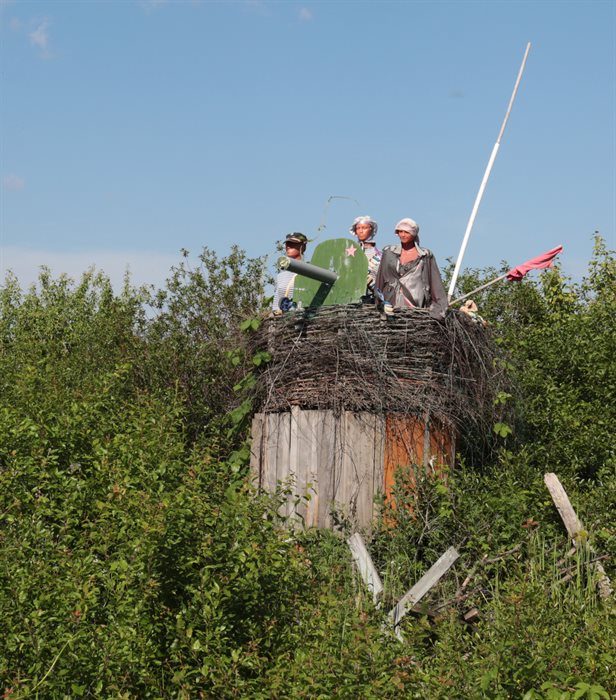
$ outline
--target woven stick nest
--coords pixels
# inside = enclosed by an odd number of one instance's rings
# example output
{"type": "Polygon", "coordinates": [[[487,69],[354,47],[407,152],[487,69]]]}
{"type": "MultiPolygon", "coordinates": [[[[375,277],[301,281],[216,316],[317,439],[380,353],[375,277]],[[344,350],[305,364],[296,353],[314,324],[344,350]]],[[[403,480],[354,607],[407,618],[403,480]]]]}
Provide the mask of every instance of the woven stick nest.
{"type": "Polygon", "coordinates": [[[387,319],[372,306],[339,305],[327,306],[311,312],[289,312],[281,317],[267,318],[255,336],[255,349],[267,350],[272,358],[261,373],[257,389],[257,404],[261,412],[281,412],[296,406],[306,409],[384,413],[402,413],[433,417],[459,427],[470,422],[479,425],[491,414],[495,392],[499,387],[499,377],[494,368],[496,353],[490,330],[456,311],[449,311],[444,321],[435,320],[424,310],[400,310],[387,319]]]}

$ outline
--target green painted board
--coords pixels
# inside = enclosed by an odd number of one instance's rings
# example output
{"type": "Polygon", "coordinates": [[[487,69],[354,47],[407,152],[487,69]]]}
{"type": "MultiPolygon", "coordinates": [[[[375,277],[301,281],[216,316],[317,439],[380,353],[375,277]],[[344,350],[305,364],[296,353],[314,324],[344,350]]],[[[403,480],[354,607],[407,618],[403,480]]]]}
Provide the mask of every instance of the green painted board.
{"type": "Polygon", "coordinates": [[[299,275],[295,279],[293,301],[301,308],[317,307],[323,305],[359,303],[366,290],[368,267],[367,259],[359,245],[351,239],[340,238],[324,241],[317,246],[310,261],[314,265],[338,273],[339,279],[331,285],[299,275]]]}

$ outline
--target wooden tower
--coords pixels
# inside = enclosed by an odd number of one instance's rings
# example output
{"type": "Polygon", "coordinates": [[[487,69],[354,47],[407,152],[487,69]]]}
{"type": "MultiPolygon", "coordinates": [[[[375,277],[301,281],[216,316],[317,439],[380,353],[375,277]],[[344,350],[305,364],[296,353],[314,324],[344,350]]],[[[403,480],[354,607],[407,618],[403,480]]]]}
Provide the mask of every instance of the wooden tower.
{"type": "Polygon", "coordinates": [[[253,418],[251,468],[258,487],[271,493],[281,488],[286,494],[284,512],[307,527],[332,528],[345,521],[357,528],[369,528],[380,505],[391,496],[396,470],[414,465],[433,470],[453,467],[457,436],[464,427],[481,419],[484,408],[492,403],[489,389],[493,353],[488,331],[457,312],[450,312],[444,321],[435,320],[424,310],[403,310],[386,319],[371,305],[353,304],[323,306],[266,320],[255,338],[258,349],[267,349],[272,358],[259,378],[258,411],[253,418]]]}

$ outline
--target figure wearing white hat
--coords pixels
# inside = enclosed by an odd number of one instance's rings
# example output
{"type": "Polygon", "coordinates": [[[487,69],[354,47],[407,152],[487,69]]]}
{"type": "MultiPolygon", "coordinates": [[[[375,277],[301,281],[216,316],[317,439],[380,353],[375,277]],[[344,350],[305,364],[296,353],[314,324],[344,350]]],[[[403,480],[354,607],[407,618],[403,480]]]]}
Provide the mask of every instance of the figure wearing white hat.
{"type": "Polygon", "coordinates": [[[413,219],[405,218],[398,222],[394,232],[399,236],[400,244],[385,246],[375,281],[376,294],[385,305],[385,311],[394,308],[427,308],[434,318],[444,318],[448,303],[438,267],[431,251],[419,246],[419,226],[413,219]]]}
{"type": "Polygon", "coordinates": [[[367,296],[373,303],[374,299],[374,284],[376,275],[380,262],[382,253],[376,245],[375,239],[378,228],[378,223],[369,215],[357,217],[354,221],[349,230],[357,239],[368,261],[367,296]]]}

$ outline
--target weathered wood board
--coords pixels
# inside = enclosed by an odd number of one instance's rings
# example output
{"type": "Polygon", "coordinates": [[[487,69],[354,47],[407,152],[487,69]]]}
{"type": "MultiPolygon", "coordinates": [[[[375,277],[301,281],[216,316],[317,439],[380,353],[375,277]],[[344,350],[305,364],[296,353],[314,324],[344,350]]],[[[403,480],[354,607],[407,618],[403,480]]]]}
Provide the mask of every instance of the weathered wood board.
{"type": "MultiPolygon", "coordinates": [[[[556,474],[547,472],[544,476],[544,482],[549,491],[555,505],[567,530],[569,536],[572,540],[574,547],[578,547],[580,543],[579,538],[584,528],[571,504],[567,494],[556,474]]],[[[602,598],[607,598],[611,596],[613,592],[611,582],[602,565],[599,561],[595,561],[593,566],[597,574],[597,586],[599,593],[602,598]]],[[[595,551],[589,546],[590,552],[595,551]]]]}
{"type": "Polygon", "coordinates": [[[436,453],[424,453],[424,423],[413,424],[411,429],[392,433],[385,418],[379,415],[344,411],[338,416],[332,411],[302,410],[294,406],[289,412],[254,415],[252,428],[251,468],[254,482],[261,490],[272,493],[283,484],[289,492],[281,513],[297,519],[306,527],[331,528],[343,521],[359,529],[370,528],[378,509],[378,502],[391,497],[394,467],[408,465],[427,457],[435,463],[444,456],[435,442],[436,453]],[[420,444],[413,446],[413,439],[420,444]]]}
{"type": "Polygon", "coordinates": [[[420,601],[433,586],[435,586],[460,556],[455,547],[450,547],[420,579],[400,600],[390,613],[390,617],[395,629],[399,626],[400,622],[409,610],[420,601]]]}
{"type": "Polygon", "coordinates": [[[360,534],[355,532],[351,537],[347,539],[347,543],[350,549],[359,573],[366,586],[373,596],[373,603],[377,605],[384,589],[383,584],[370,555],[360,534]]]}

